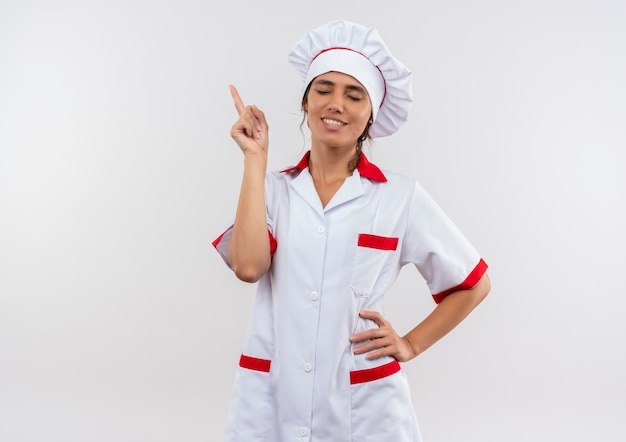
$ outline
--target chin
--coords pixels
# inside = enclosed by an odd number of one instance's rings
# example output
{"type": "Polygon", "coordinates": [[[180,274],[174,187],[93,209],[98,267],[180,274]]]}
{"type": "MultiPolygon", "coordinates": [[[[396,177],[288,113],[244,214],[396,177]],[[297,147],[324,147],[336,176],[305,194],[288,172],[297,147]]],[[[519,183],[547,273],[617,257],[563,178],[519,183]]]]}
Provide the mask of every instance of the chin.
{"type": "Polygon", "coordinates": [[[340,149],[351,148],[356,146],[357,140],[356,138],[352,139],[347,137],[341,136],[331,136],[318,137],[311,140],[317,144],[325,145],[330,148],[336,149],[340,149]]]}

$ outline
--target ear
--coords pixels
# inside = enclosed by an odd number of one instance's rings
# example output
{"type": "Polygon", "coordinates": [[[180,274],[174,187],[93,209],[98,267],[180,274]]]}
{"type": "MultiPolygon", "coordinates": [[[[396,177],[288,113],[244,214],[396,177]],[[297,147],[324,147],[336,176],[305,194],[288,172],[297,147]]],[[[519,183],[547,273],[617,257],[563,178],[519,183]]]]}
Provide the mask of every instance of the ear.
{"type": "Polygon", "coordinates": [[[302,110],[305,112],[309,111],[308,110],[308,102],[305,101],[302,106],[302,110]]]}

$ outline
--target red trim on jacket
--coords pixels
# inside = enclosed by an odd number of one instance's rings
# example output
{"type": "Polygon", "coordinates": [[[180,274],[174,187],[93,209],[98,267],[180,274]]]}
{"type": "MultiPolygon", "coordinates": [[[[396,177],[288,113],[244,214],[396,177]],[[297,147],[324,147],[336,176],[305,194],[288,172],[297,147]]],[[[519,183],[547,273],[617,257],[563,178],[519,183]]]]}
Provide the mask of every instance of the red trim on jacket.
{"type": "Polygon", "coordinates": [[[466,279],[460,284],[454,287],[439,293],[432,295],[436,303],[440,303],[444,298],[454,291],[471,289],[478,283],[486,271],[488,266],[482,258],[476,266],[470,273],[466,279]]]}
{"type": "Polygon", "coordinates": [[[256,358],[248,356],[242,354],[240,358],[239,365],[240,367],[256,371],[264,372],[268,373],[270,370],[271,360],[256,358]]]}
{"type": "Polygon", "coordinates": [[[272,233],[271,233],[268,228],[268,232],[270,244],[270,255],[272,258],[277,248],[277,242],[272,233]]]}
{"type": "Polygon", "coordinates": [[[214,247],[215,248],[217,249],[218,244],[219,244],[224,236],[228,230],[226,230],[213,241],[212,244],[214,247]]]}
{"type": "Polygon", "coordinates": [[[369,382],[386,377],[399,372],[401,369],[399,362],[395,360],[383,365],[368,369],[358,370],[350,372],[350,384],[356,384],[369,382]]]}
{"type": "MultiPolygon", "coordinates": [[[[272,258],[277,248],[277,242],[273,235],[272,234],[268,228],[268,233],[270,245],[270,255],[272,258]]],[[[216,248],[228,230],[227,230],[223,233],[211,243],[216,248]]]]}
{"type": "Polygon", "coordinates": [[[382,250],[396,250],[398,244],[399,238],[395,237],[386,237],[375,235],[361,233],[363,234],[359,234],[358,241],[358,246],[363,247],[372,248],[382,250]]]}
{"type": "MultiPolygon", "coordinates": [[[[356,168],[360,175],[371,180],[381,182],[386,182],[387,180],[383,172],[366,158],[365,154],[361,153],[359,161],[356,168]]],[[[294,166],[283,170],[280,172],[291,172],[295,170],[301,170],[307,168],[309,164],[310,151],[307,151],[300,161],[294,166]]]]}

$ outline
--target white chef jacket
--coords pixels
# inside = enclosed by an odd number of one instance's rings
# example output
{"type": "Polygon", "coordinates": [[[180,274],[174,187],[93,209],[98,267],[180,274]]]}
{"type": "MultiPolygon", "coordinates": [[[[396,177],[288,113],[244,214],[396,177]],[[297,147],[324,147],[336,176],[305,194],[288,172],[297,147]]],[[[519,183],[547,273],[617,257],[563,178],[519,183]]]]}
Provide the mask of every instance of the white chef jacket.
{"type": "MultiPolygon", "coordinates": [[[[349,336],[378,326],[372,321],[359,318],[362,309],[382,312],[384,295],[396,278],[403,264],[413,263],[426,281],[437,303],[453,290],[474,287],[488,267],[475,249],[416,181],[388,171],[383,172],[362,155],[358,167],[323,208],[308,169],[308,152],[297,166],[283,171],[267,173],[265,184],[267,220],[273,256],[270,270],[259,280],[250,327],[236,377],[225,438],[229,442],[345,442],[417,442],[421,440],[405,376],[393,356],[368,361],[364,355],[355,355],[349,336]]],[[[212,243],[227,263],[227,247],[231,232],[230,228],[212,243]]]]}

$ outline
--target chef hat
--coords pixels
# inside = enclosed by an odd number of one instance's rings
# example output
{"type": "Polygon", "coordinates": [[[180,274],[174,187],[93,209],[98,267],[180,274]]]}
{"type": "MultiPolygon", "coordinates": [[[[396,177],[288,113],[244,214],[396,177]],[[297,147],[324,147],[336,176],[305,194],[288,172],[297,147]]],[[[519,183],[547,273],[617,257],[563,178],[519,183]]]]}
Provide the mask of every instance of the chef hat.
{"type": "Polygon", "coordinates": [[[397,131],[407,120],[412,101],[411,71],[393,56],[375,29],[342,20],[332,21],[305,34],[291,51],[288,58],[290,62],[303,77],[303,93],[314,78],[327,72],[336,71],[350,75],[359,81],[367,90],[372,106],[372,113],[374,122],[370,128],[369,133],[372,138],[387,136],[397,131]]]}

